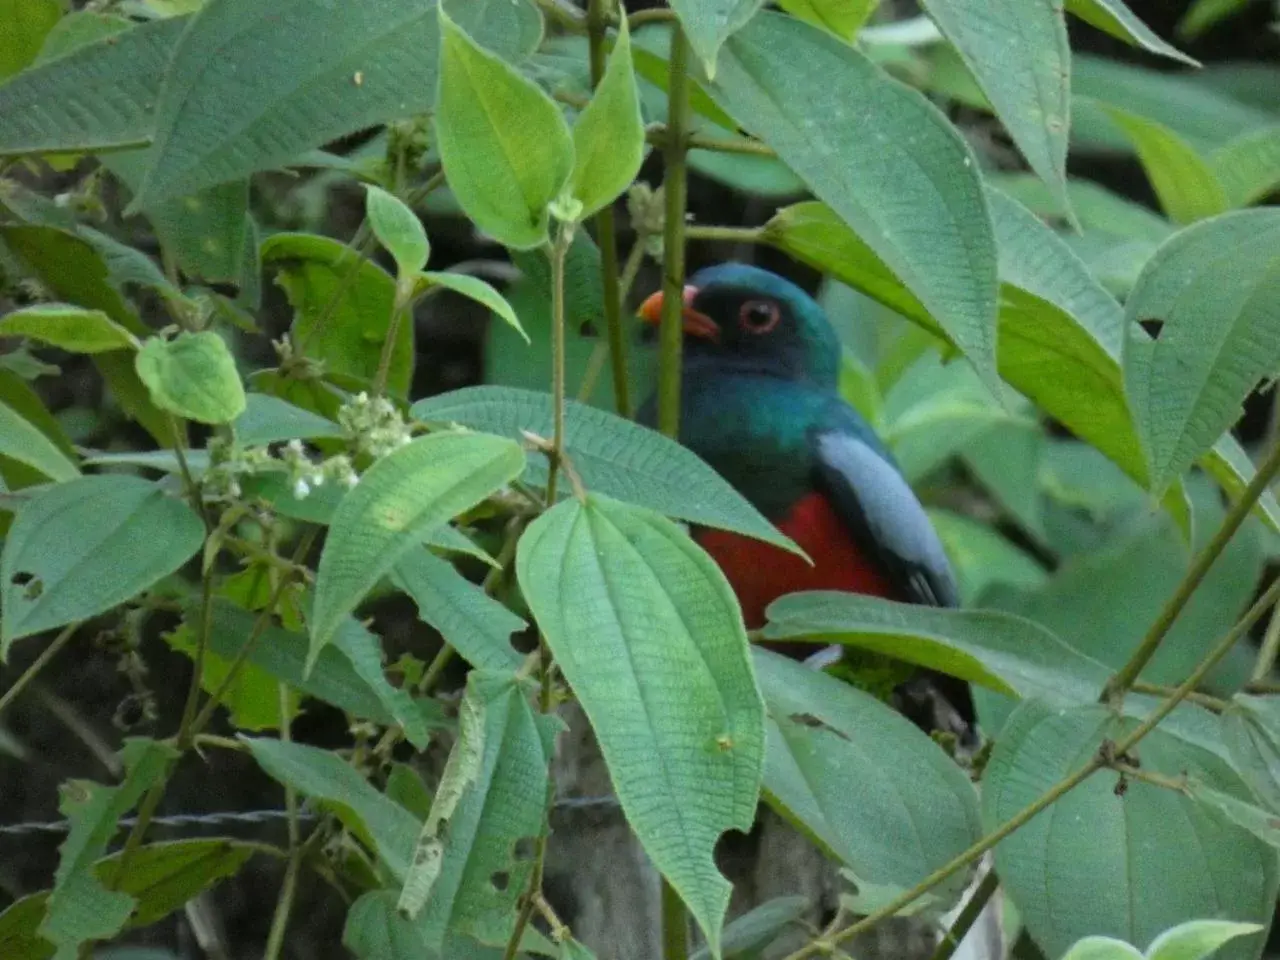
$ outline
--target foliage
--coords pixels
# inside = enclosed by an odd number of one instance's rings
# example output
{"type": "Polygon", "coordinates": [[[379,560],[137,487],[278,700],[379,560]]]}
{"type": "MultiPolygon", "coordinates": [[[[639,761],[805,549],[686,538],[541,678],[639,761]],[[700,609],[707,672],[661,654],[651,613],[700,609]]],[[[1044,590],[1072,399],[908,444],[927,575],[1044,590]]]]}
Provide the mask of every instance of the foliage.
{"type": "MultiPolygon", "coordinates": [[[[941,916],[965,890],[969,868],[994,849],[992,879],[1043,956],[1169,959],[1259,956],[1280,883],[1280,717],[1273,674],[1280,624],[1265,571],[1280,549],[1277,430],[1232,433],[1280,368],[1280,222],[1266,202],[1280,187],[1280,109],[1229,67],[1204,72],[1118,0],[923,0],[923,15],[900,23],[872,0],[685,0],[630,14],[611,0],[439,0],[313,4],[274,0],[112,0],[71,11],[53,0],[0,0],[0,93],[0,333],[14,349],[0,357],[0,662],[11,664],[0,712],[68,645],[98,632],[138,664],[161,649],[182,656],[184,701],[163,735],[124,740],[117,784],[70,780],[61,794],[70,829],[49,886],[0,913],[0,956],[73,958],[162,918],[262,854],[287,863],[265,956],[283,955],[300,872],[314,869],[349,897],[342,942],[357,958],[592,956],[543,896],[561,705],[582,707],[630,829],[668,886],[666,958],[757,956],[794,929],[810,904],[789,896],[728,917],[732,887],[714,853],[727,831],[749,831],[763,800],[856,885],[833,926],[791,948],[788,960],[816,957],[898,913],[941,916]],[[678,336],[652,357],[626,311],[635,278],[655,259],[679,290],[686,242],[764,244],[822,273],[820,299],[842,340],[841,391],[879,433],[926,504],[956,570],[965,609],[941,610],[834,592],[785,596],[751,634],[727,580],[681,522],[801,551],[768,517],[672,436],[630,420],[652,372],[678,387],[678,336]],[[150,828],[175,772],[195,767],[200,751],[231,751],[285,790],[287,845],[221,839],[155,843],[150,828]],[[958,757],[839,670],[815,671],[775,651],[815,641],[905,662],[972,683],[989,755],[958,757]],[[489,318],[485,384],[438,394],[421,361],[446,345],[427,313],[465,327],[467,308],[489,318]],[[690,169],[765,208],[757,228],[690,220],[685,185],[690,169]],[[1072,18],[1179,68],[1159,71],[1070,49],[1072,18]],[[1116,153],[1137,162],[1158,212],[1076,173],[1116,153]],[[381,605],[407,599],[437,642],[431,664],[382,629],[381,605]],[[292,738],[302,710],[344,718],[352,736],[336,750],[292,738]],[[72,410],[60,385],[88,377],[103,401],[72,410]],[[328,225],[325,211],[354,195],[359,229],[328,225]],[[652,145],[664,151],[663,192],[639,179],[652,145]],[[448,760],[427,782],[412,767],[432,748],[448,760]],[[458,234],[483,251],[484,270],[455,253],[458,234]],[[1268,622],[1256,658],[1241,640],[1268,622]],[[681,934],[691,917],[701,938],[695,955],[681,934]],[[984,132],[998,122],[1014,150],[984,132]]],[[[1187,41],[1231,19],[1243,3],[1195,2],[1178,27],[1187,41]]]]}

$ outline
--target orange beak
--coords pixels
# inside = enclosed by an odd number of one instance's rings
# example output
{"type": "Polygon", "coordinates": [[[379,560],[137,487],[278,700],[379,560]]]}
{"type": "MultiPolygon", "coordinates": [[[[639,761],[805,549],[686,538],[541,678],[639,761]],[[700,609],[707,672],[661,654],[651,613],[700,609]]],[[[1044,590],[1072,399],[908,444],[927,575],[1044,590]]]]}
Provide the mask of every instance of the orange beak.
{"type": "MultiPolygon", "coordinates": [[[[683,330],[687,334],[713,340],[718,339],[720,330],[717,324],[709,316],[694,309],[692,305],[699,291],[696,287],[687,285],[683,289],[683,306],[681,314],[683,319],[683,330]]],[[[647,298],[640,306],[637,312],[638,316],[648,323],[655,325],[660,325],[664,300],[663,292],[659,290],[647,298]]]]}

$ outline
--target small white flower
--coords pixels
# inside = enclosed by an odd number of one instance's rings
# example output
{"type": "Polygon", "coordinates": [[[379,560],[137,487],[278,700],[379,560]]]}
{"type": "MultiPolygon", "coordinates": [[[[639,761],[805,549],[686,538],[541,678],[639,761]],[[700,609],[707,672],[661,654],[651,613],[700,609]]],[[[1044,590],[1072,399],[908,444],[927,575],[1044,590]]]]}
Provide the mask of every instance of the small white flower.
{"type": "Polygon", "coordinates": [[[299,500],[304,499],[309,495],[311,489],[306,480],[302,478],[298,478],[295,482],[293,488],[293,494],[295,498],[299,500]]]}

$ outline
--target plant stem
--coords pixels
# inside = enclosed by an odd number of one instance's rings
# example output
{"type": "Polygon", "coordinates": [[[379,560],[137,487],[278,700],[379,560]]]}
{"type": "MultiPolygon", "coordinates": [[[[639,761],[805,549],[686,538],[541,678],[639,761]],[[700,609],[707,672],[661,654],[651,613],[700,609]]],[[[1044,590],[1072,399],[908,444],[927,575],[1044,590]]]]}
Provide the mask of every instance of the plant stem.
{"type": "Polygon", "coordinates": [[[1260,497],[1280,470],[1280,443],[1276,443],[1248,486],[1232,506],[1212,539],[1200,552],[1138,647],[1129,659],[1105,685],[1100,700],[1113,705],[1121,700],[1153,656],[1213,564],[1249,514],[1260,497]]]}
{"type": "Polygon", "coordinates": [[[686,227],[685,233],[687,240],[718,241],[740,243],[763,243],[765,231],[763,227],[714,226],[691,225],[686,227]]]}
{"type": "MultiPolygon", "coordinates": [[[[286,782],[285,793],[289,847],[289,857],[281,891],[274,915],[263,960],[278,960],[282,948],[296,889],[302,859],[296,790],[286,782]]],[[[288,716],[289,702],[289,688],[282,681],[278,686],[281,723],[280,727],[281,741],[287,743],[291,741],[290,721],[288,716]]]]}
{"type": "Polygon", "coordinates": [[[661,889],[663,960],[686,960],[689,956],[689,927],[687,911],[679,895],[664,877],[661,882],[661,889]]]}
{"type": "Polygon", "coordinates": [[[658,383],[658,426],[660,431],[673,438],[679,434],[683,332],[682,310],[685,273],[685,221],[687,201],[686,151],[689,117],[687,64],[688,45],[682,28],[677,24],[672,31],[670,54],[670,75],[668,91],[668,133],[664,150],[664,187],[663,306],[660,333],[660,353],[658,383]]]}
{"type": "Polygon", "coordinates": [[[577,8],[556,0],[535,0],[536,4],[549,19],[557,23],[568,32],[581,34],[586,31],[588,27],[587,20],[577,8]]]}
{"type": "MultiPolygon", "coordinates": [[[[972,863],[1098,771],[1108,766],[1108,761],[1100,753],[1079,770],[1065,778],[1003,824],[931,874],[918,884],[860,921],[829,937],[821,937],[787,956],[784,960],[804,960],[873,927],[881,921],[893,916],[956,872],[972,863]]],[[[1151,715],[1109,751],[1112,756],[1124,756],[1190,695],[1203,679],[1280,597],[1280,579],[1277,579],[1230,630],[1223,636],[1192,673],[1151,715]]]]}
{"type": "Polygon", "coordinates": [[[180,721],[180,730],[189,730],[196,714],[203,677],[206,653],[210,637],[212,622],[213,588],[214,565],[211,558],[205,558],[201,581],[201,600],[197,632],[197,646],[188,691],[180,721]]]}
{"type": "Polygon", "coordinates": [[[1117,762],[1111,765],[1113,769],[1125,777],[1164,789],[1172,790],[1181,793],[1187,793],[1187,783],[1185,777],[1174,778],[1151,772],[1129,764],[1117,762]]]}
{"type": "Polygon", "coordinates": [[[973,926],[998,888],[999,880],[993,866],[984,876],[981,882],[942,939],[933,953],[931,960],[950,960],[973,926]]]}
{"type": "MultiPolygon", "coordinates": [[[[699,149],[718,152],[768,157],[776,157],[776,152],[763,142],[745,137],[715,137],[691,132],[686,139],[687,149],[699,149]]],[[[646,140],[656,146],[665,146],[671,134],[670,127],[661,123],[649,125],[646,130],[646,140]]]]}
{"type": "MultiPolygon", "coordinates": [[[[628,375],[627,351],[628,347],[622,322],[618,251],[614,210],[612,203],[605,205],[595,216],[597,241],[601,255],[601,268],[605,319],[616,409],[619,415],[629,419],[632,415],[628,375]]],[[[606,64],[606,36],[614,2],[610,0],[589,0],[587,21],[591,78],[593,89],[599,85],[603,77],[606,64]]]]}
{"type": "MultiPolygon", "coordinates": [[[[1185,699],[1215,713],[1221,713],[1229,707],[1229,702],[1207,694],[1197,692],[1188,695],[1185,699]]],[[[1131,688],[1132,692],[1163,697],[1171,695],[1174,688],[1162,685],[1152,684],[1141,681],[1135,681],[1131,688]]]]}
{"type": "Polygon", "coordinates": [[[374,379],[372,386],[373,396],[381,396],[385,391],[391,362],[394,351],[399,329],[412,308],[409,295],[402,296],[398,281],[396,296],[374,379]]]}
{"type": "Polygon", "coordinates": [[[1280,651],[1280,613],[1273,613],[1271,617],[1250,678],[1251,683],[1258,683],[1265,682],[1271,674],[1277,655],[1280,651]]]}
{"type": "MultiPolygon", "coordinates": [[[[641,233],[629,252],[622,273],[618,291],[619,317],[623,314],[628,296],[644,257],[647,234],[641,233]]],[[[604,342],[595,344],[576,397],[579,402],[586,402],[594,391],[597,380],[607,355],[613,355],[609,344],[604,342]]]]}
{"type": "Polygon", "coordinates": [[[563,458],[566,349],[564,278],[565,259],[571,236],[568,227],[560,224],[550,250],[552,281],[552,315],[553,381],[552,385],[554,426],[545,501],[548,507],[554,505],[556,498],[557,474],[563,458]]]}
{"type": "Polygon", "coordinates": [[[81,620],[65,627],[6,691],[0,697],[0,715],[20,693],[39,673],[67,644],[80,626],[81,620]]]}
{"type": "Polygon", "coordinates": [[[666,8],[652,8],[631,13],[628,17],[628,28],[633,31],[649,24],[663,24],[675,22],[676,18],[674,11],[666,8]]]}

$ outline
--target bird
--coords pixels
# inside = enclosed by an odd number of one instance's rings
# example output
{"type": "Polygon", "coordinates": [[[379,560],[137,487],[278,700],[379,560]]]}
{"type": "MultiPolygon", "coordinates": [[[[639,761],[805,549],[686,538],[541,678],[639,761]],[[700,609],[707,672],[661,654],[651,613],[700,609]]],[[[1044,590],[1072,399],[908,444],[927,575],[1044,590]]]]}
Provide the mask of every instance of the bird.
{"type": "MultiPolygon", "coordinates": [[[[775,545],[725,530],[694,527],[692,536],[717,563],[737,596],[747,629],[763,627],[770,602],[796,591],[843,591],[938,607],[958,607],[960,600],[953,568],[929,517],[880,437],[838,391],[842,344],[820,305],[798,285],[772,272],[747,264],[723,263],[694,272],[683,287],[681,311],[684,336],[678,437],[808,555],[812,563],[775,545]]],[[[938,723],[936,702],[928,704],[928,687],[938,690],[954,712],[947,726],[964,732],[973,721],[972,695],[964,682],[927,671],[899,689],[898,706],[922,727],[938,723]]],[[[659,325],[664,301],[661,289],[644,300],[636,313],[649,324],[659,325]]],[[[656,398],[651,396],[636,413],[638,421],[652,427],[656,419],[656,398]]],[[[817,656],[816,664],[830,664],[831,656],[817,656]]]]}

